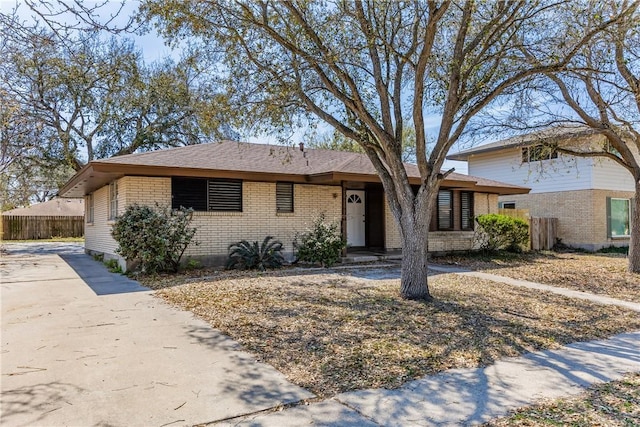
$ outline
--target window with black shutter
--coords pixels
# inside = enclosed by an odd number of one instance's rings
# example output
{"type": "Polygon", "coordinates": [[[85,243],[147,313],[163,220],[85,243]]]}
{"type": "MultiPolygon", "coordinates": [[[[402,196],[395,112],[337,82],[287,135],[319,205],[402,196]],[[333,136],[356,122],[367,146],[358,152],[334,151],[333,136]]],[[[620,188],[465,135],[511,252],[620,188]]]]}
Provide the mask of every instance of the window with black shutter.
{"type": "Polygon", "coordinates": [[[285,182],[276,182],[276,209],[277,213],[290,213],[294,212],[293,193],[293,183],[285,182]]]}
{"type": "Polygon", "coordinates": [[[186,178],[174,177],[172,180],[172,209],[178,209],[181,207],[189,208],[195,211],[207,211],[207,180],[202,178],[186,178]]]}
{"type": "Polygon", "coordinates": [[[461,219],[461,230],[473,230],[474,221],[473,220],[474,213],[473,212],[473,192],[461,192],[460,195],[461,219]]]}
{"type": "Polygon", "coordinates": [[[230,180],[209,180],[207,193],[208,197],[208,211],[229,211],[242,212],[242,181],[230,180]]]}
{"type": "Polygon", "coordinates": [[[438,230],[453,230],[453,202],[452,191],[448,190],[440,190],[438,194],[437,201],[438,211],[437,220],[438,230]]]}

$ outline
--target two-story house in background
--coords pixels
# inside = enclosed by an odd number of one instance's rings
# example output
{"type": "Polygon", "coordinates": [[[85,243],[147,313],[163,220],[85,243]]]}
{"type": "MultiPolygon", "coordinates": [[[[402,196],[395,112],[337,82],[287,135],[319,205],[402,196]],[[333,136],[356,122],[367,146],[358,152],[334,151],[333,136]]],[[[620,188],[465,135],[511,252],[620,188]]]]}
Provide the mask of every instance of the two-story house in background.
{"type": "Polygon", "coordinates": [[[532,217],[554,217],[559,219],[558,238],[566,245],[594,251],[608,246],[628,246],[630,237],[632,200],[634,196],[633,176],[623,167],[611,159],[600,157],[579,157],[558,152],[554,147],[563,147],[577,151],[607,147],[605,138],[584,127],[566,127],[550,129],[479,146],[449,155],[448,160],[468,161],[468,174],[531,188],[530,194],[500,196],[499,203],[501,208],[528,209],[532,217]]]}

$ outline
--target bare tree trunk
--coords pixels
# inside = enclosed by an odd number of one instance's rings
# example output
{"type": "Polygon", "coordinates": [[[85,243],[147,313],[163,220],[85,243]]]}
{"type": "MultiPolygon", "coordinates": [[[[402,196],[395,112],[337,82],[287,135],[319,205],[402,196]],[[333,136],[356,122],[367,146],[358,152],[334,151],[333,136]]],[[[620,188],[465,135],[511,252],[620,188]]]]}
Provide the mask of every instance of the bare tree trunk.
{"type": "Polygon", "coordinates": [[[403,228],[403,253],[401,275],[401,294],[403,298],[414,300],[431,300],[432,298],[429,291],[427,274],[428,272],[427,264],[428,250],[428,225],[414,223],[411,227],[406,225],[403,228]]]}
{"type": "Polygon", "coordinates": [[[632,215],[630,223],[631,229],[631,236],[629,250],[629,259],[628,270],[633,273],[640,273],[640,177],[634,177],[635,183],[635,196],[633,200],[632,215]]]}
{"type": "Polygon", "coordinates": [[[423,300],[428,301],[432,300],[428,285],[428,262],[428,233],[431,216],[431,210],[434,204],[428,194],[417,195],[415,202],[410,204],[412,209],[403,208],[405,214],[397,221],[401,230],[403,253],[401,275],[401,294],[403,298],[414,300],[423,300]]]}

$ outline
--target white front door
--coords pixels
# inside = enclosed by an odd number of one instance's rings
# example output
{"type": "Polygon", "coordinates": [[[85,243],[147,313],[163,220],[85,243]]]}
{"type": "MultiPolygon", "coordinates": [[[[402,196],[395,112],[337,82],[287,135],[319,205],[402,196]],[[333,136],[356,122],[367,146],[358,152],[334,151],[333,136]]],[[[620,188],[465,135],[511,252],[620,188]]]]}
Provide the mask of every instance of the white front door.
{"type": "Polygon", "coordinates": [[[347,205],[346,209],[347,219],[347,243],[349,246],[360,247],[365,246],[365,194],[364,190],[346,190],[346,201],[347,205]]]}

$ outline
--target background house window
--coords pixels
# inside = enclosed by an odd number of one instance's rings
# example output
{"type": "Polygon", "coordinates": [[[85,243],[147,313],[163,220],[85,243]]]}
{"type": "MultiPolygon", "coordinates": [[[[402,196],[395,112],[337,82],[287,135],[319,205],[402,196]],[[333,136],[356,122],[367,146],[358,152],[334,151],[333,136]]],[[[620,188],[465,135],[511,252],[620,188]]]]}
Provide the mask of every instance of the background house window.
{"type": "Polygon", "coordinates": [[[94,221],[94,201],[93,192],[85,197],[85,217],[86,223],[93,223],[94,221]]]}
{"type": "Polygon", "coordinates": [[[189,208],[195,211],[231,211],[242,212],[242,181],[217,179],[172,177],[172,209],[178,209],[181,207],[189,208]]]}
{"type": "Polygon", "coordinates": [[[607,198],[607,230],[609,238],[624,237],[630,237],[631,205],[631,199],[611,198],[607,198]]]}
{"type": "Polygon", "coordinates": [[[276,182],[276,211],[279,213],[290,213],[294,212],[293,191],[294,187],[293,183],[287,182],[276,182]]]}
{"type": "Polygon", "coordinates": [[[115,220],[117,216],[118,212],[118,188],[117,181],[114,181],[109,184],[109,220],[115,220]]]}
{"type": "Polygon", "coordinates": [[[453,202],[452,191],[448,190],[440,190],[438,194],[437,201],[437,205],[438,209],[437,214],[437,225],[439,230],[449,230],[453,229],[453,202]]]}
{"type": "Polygon", "coordinates": [[[558,152],[554,147],[542,144],[538,144],[527,147],[522,148],[522,163],[532,162],[551,159],[556,159],[558,156],[558,152]]]}
{"type": "Polygon", "coordinates": [[[461,230],[473,230],[474,223],[473,202],[473,192],[461,192],[460,195],[461,219],[461,230]]]}
{"type": "Polygon", "coordinates": [[[516,202],[499,202],[499,208],[504,209],[516,209],[516,202]]]}

